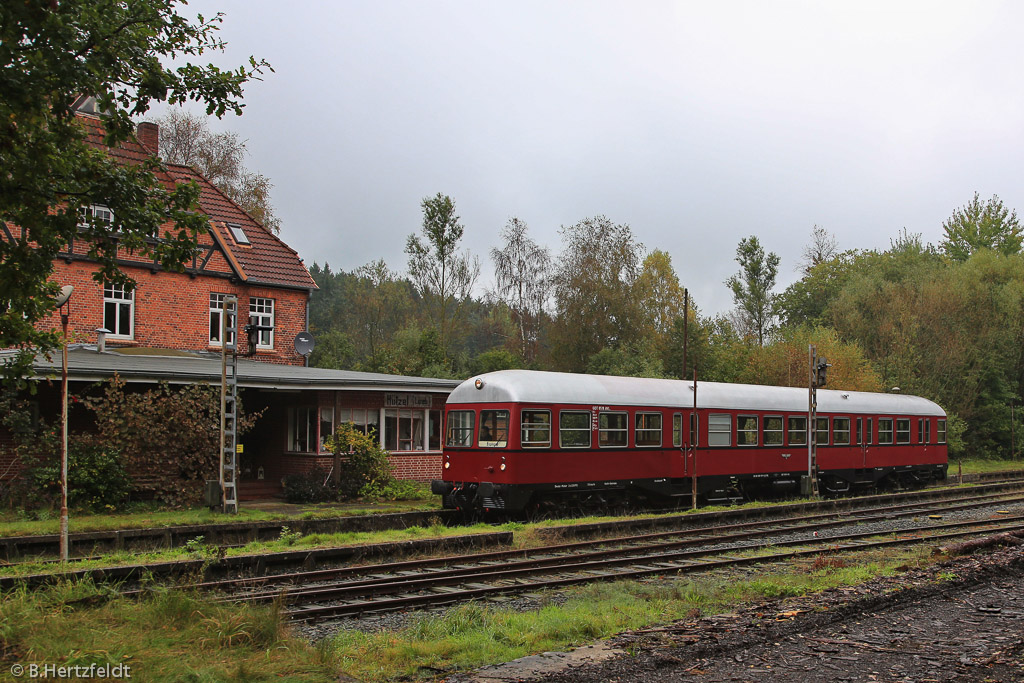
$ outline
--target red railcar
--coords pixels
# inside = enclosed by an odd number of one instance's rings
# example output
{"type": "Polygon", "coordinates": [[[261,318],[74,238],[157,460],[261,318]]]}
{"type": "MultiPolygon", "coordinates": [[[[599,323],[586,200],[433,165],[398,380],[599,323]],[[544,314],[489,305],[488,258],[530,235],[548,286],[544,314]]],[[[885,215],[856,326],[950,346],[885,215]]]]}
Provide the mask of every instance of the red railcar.
{"type": "MultiPolygon", "coordinates": [[[[808,391],[799,388],[700,382],[696,386],[686,381],[511,370],[483,374],[458,386],[447,400],[442,478],[431,486],[449,508],[517,511],[546,504],[611,504],[628,499],[665,503],[689,500],[695,475],[700,499],[712,501],[796,491],[808,470],[808,391]]],[[[816,437],[819,478],[824,491],[836,493],[890,483],[906,485],[945,478],[947,465],[946,414],[936,403],[916,396],[821,389],[817,393],[816,437]]]]}

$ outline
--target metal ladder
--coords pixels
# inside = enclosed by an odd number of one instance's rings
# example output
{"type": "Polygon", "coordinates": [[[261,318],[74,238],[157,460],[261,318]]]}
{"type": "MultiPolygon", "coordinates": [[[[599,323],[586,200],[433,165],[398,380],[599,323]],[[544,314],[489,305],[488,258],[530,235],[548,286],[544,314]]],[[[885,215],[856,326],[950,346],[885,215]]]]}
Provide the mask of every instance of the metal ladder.
{"type": "Polygon", "coordinates": [[[238,503],[237,406],[238,387],[237,382],[238,305],[237,296],[227,294],[224,298],[222,313],[222,336],[221,426],[220,431],[221,452],[220,461],[220,481],[224,513],[237,513],[238,503]]]}

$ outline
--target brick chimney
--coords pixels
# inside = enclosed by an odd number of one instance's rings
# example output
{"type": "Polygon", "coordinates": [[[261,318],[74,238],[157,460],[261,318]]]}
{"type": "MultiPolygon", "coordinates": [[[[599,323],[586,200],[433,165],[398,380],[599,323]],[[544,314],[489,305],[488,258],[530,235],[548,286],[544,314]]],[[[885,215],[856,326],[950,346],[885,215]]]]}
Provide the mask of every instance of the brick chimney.
{"type": "Polygon", "coordinates": [[[159,128],[158,124],[150,122],[140,122],[137,127],[137,138],[144,148],[155,156],[159,154],[159,128]]]}

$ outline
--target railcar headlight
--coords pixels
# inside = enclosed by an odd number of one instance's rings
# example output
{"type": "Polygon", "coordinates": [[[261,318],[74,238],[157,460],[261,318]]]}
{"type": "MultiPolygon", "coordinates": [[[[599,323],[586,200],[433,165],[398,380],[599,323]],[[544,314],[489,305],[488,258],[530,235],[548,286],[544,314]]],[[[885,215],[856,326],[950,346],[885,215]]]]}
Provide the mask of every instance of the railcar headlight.
{"type": "Polygon", "coordinates": [[[450,468],[450,462],[446,461],[443,466],[445,470],[450,468]]]}
{"type": "Polygon", "coordinates": [[[504,463],[503,462],[500,466],[500,470],[503,471],[507,470],[506,469],[506,464],[504,463]]]}

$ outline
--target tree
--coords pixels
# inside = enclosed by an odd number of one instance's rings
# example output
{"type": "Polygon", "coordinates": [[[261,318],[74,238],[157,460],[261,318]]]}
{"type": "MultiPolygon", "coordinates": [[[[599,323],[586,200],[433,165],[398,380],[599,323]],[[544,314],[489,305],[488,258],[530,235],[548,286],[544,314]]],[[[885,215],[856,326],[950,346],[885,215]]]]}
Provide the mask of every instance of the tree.
{"type": "Polygon", "coordinates": [[[4,366],[4,379],[17,382],[28,373],[35,349],[47,352],[59,347],[59,336],[38,326],[54,309],[59,283],[49,281],[54,257],[72,239],[81,236],[80,222],[92,243],[91,256],[98,262],[97,281],[133,285],[117,264],[118,249],[128,249],[152,259],[168,269],[179,269],[195,252],[199,233],[207,229],[206,217],[196,211],[199,189],[194,183],[166,189],[155,176],[156,162],[126,166],[88,143],[74,106],[83,94],[95,97],[107,146],[116,146],[134,135],[133,117],[144,115],[155,101],[176,104],[189,100],[205,102],[209,114],[241,113],[242,86],[269,65],[250,58],[249,66],[230,71],[190,64],[166,66],[161,61],[192,57],[224,48],[216,34],[223,15],[191,22],[176,12],[176,0],[97,0],[93,2],[0,2],[0,175],[0,220],[13,226],[15,238],[0,240],[0,347],[21,347],[17,358],[4,366]],[[83,213],[91,204],[103,204],[113,211],[113,222],[83,213]]]}
{"type": "Polygon", "coordinates": [[[577,372],[583,371],[590,356],[607,347],[614,347],[637,338],[637,304],[632,295],[644,246],[636,241],[628,224],[615,225],[604,216],[596,216],[562,229],[563,247],[554,288],[556,315],[551,334],[553,360],[559,369],[577,372]]]}
{"type": "Polygon", "coordinates": [[[502,232],[505,247],[491,249],[491,257],[495,266],[496,285],[494,294],[496,298],[507,306],[518,328],[520,339],[520,355],[531,363],[536,356],[536,347],[543,310],[550,294],[552,283],[550,254],[548,249],[539,245],[527,236],[527,225],[517,218],[511,218],[502,232]]]}
{"type": "Polygon", "coordinates": [[[990,249],[1008,255],[1020,253],[1024,236],[1015,211],[1008,210],[996,195],[983,204],[980,200],[979,195],[976,191],[972,200],[962,208],[954,210],[953,215],[943,223],[945,238],[939,246],[952,260],[961,262],[966,261],[969,256],[980,249],[990,249]]]}
{"type": "Polygon", "coordinates": [[[673,268],[670,255],[663,251],[656,249],[645,257],[634,288],[634,296],[639,305],[639,309],[642,321],[638,321],[645,337],[650,337],[657,352],[664,358],[669,346],[669,338],[676,320],[685,315],[684,306],[685,302],[684,291],[673,268]]]}
{"type": "Polygon", "coordinates": [[[246,142],[233,132],[214,133],[209,129],[208,118],[173,108],[164,116],[156,120],[160,127],[160,155],[165,162],[193,167],[260,223],[275,233],[280,233],[280,219],[276,216],[269,194],[273,186],[267,176],[247,170],[243,162],[247,154],[246,142]]]}
{"type": "Polygon", "coordinates": [[[434,324],[438,332],[442,356],[447,359],[451,332],[460,317],[463,305],[468,297],[479,274],[479,262],[467,252],[460,255],[456,250],[465,230],[456,214],[454,201],[449,197],[438,193],[435,197],[423,199],[421,206],[423,211],[422,240],[414,234],[409,236],[405,251],[408,255],[410,276],[421,294],[431,307],[434,324]]]}
{"type": "Polygon", "coordinates": [[[807,276],[814,267],[822,263],[830,261],[839,255],[836,238],[823,227],[816,224],[812,227],[811,242],[804,247],[800,266],[803,273],[807,276]]]}
{"type": "Polygon", "coordinates": [[[771,331],[775,310],[776,295],[771,292],[775,285],[780,258],[774,253],[765,254],[756,236],[741,239],[737,251],[736,260],[741,266],[740,273],[729,278],[725,283],[733,292],[734,300],[741,314],[750,326],[752,333],[756,335],[759,346],[763,346],[767,334],[771,331]]]}

